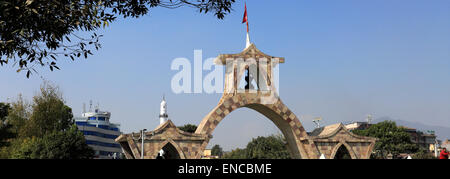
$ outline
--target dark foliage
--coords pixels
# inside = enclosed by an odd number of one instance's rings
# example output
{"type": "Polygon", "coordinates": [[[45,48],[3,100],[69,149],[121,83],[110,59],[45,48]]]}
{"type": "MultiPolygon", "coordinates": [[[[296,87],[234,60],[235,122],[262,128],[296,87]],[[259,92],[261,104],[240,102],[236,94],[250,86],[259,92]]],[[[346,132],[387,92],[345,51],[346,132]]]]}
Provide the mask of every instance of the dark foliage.
{"type": "Polygon", "coordinates": [[[373,158],[386,158],[389,153],[395,156],[401,153],[414,153],[418,151],[418,146],[412,143],[410,136],[403,128],[397,127],[395,122],[391,121],[385,121],[378,123],[371,126],[367,129],[363,130],[357,130],[351,131],[358,135],[368,136],[378,138],[377,142],[376,142],[374,150],[375,152],[373,158]]]}
{"type": "Polygon", "coordinates": [[[220,158],[223,154],[223,149],[218,145],[214,145],[211,150],[211,154],[214,156],[219,156],[220,158]]]}
{"type": "Polygon", "coordinates": [[[186,125],[178,127],[179,129],[186,132],[193,133],[196,131],[197,127],[196,125],[190,124],[186,124],[186,125]]]}
{"type": "Polygon", "coordinates": [[[12,125],[9,125],[7,120],[6,119],[7,115],[8,117],[8,112],[10,109],[11,108],[9,104],[1,103],[0,104],[0,147],[6,146],[10,143],[7,140],[15,136],[14,135],[10,130],[11,126],[12,125]]]}
{"type": "Polygon", "coordinates": [[[56,63],[60,55],[73,60],[82,56],[85,58],[93,54],[91,50],[95,48],[96,50],[101,47],[98,39],[102,36],[92,32],[99,28],[107,26],[119,16],[124,18],[131,17],[136,18],[148,14],[151,8],[161,7],[173,9],[183,6],[190,6],[204,13],[212,12],[218,19],[223,19],[225,15],[231,11],[231,6],[235,0],[134,0],[127,1],[121,0],[94,0],[90,1],[78,0],[2,0],[0,3],[0,66],[12,62],[19,65],[17,72],[25,70],[27,78],[33,72],[37,72],[35,66],[48,66],[50,70],[59,69],[56,63]],[[89,32],[93,34],[88,38],[79,36],[75,33],[80,31],[89,32]]]}
{"type": "Polygon", "coordinates": [[[273,136],[264,137],[260,136],[252,139],[252,141],[248,143],[245,149],[236,149],[228,153],[225,153],[222,158],[227,159],[287,159],[291,158],[286,146],[285,140],[282,136],[278,136],[272,135],[273,136]]]}

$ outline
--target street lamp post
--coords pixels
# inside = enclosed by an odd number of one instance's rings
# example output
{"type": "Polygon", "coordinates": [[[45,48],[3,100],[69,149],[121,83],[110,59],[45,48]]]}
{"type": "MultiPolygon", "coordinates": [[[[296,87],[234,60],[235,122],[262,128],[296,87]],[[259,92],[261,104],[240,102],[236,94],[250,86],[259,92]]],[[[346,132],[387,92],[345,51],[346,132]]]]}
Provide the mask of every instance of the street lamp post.
{"type": "Polygon", "coordinates": [[[439,156],[438,149],[439,144],[437,138],[435,138],[435,144],[434,149],[435,157],[437,158],[439,156]]]}
{"type": "Polygon", "coordinates": [[[144,159],[144,147],[145,133],[146,129],[142,129],[144,130],[141,130],[141,142],[142,140],[141,149],[141,159],[144,159]]]}

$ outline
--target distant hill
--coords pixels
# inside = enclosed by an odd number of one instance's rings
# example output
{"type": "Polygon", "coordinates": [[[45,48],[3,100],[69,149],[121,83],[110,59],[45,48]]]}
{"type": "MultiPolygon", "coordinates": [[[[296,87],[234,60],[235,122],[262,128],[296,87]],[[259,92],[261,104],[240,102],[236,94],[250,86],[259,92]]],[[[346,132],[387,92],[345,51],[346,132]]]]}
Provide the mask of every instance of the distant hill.
{"type": "Polygon", "coordinates": [[[373,123],[376,123],[381,122],[387,120],[394,121],[399,126],[403,126],[417,129],[418,130],[425,132],[428,130],[434,130],[439,140],[441,140],[450,139],[450,127],[437,126],[427,125],[422,123],[405,121],[403,120],[393,119],[389,117],[382,117],[374,120],[373,123]]]}

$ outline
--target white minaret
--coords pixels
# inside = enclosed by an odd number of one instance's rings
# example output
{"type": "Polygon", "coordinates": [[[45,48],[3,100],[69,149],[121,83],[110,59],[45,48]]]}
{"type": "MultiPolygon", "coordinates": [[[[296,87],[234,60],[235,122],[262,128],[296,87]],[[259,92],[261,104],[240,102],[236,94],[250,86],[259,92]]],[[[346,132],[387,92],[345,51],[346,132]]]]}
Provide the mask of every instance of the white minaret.
{"type": "Polygon", "coordinates": [[[163,98],[163,99],[160,105],[160,116],[159,114],[160,120],[160,124],[161,124],[165,123],[168,119],[167,108],[167,106],[164,95],[163,98]]]}

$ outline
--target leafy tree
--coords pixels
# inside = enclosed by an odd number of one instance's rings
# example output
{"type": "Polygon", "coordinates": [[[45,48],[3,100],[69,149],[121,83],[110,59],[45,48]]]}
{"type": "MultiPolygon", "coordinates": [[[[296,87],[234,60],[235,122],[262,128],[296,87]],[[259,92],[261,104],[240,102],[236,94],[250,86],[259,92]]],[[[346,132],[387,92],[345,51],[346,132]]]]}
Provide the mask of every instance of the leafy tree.
{"type": "Polygon", "coordinates": [[[63,55],[72,60],[81,56],[87,57],[88,55],[92,55],[91,48],[97,49],[101,47],[99,40],[101,36],[92,31],[107,26],[121,15],[124,19],[130,17],[137,18],[148,14],[151,8],[162,7],[172,9],[184,6],[192,7],[204,13],[212,12],[218,19],[223,19],[225,15],[231,11],[231,6],[236,0],[133,0],[129,1],[117,0],[93,0],[89,1],[79,0],[20,0],[16,1],[0,1],[0,65],[6,64],[11,61],[18,62],[19,67],[18,72],[22,70],[27,71],[28,78],[32,71],[36,72],[34,65],[48,66],[51,71],[59,68],[56,64],[59,55],[63,55]],[[83,32],[92,33],[90,37],[84,37],[76,34],[76,32],[83,32]]]}
{"type": "Polygon", "coordinates": [[[372,157],[379,158],[385,158],[390,153],[395,156],[401,153],[413,153],[418,151],[418,146],[412,143],[410,136],[403,128],[397,127],[395,122],[391,121],[384,121],[379,123],[372,125],[368,128],[364,130],[357,130],[351,131],[356,134],[359,135],[374,137],[379,138],[374,147],[375,155],[372,157]]]}
{"type": "Polygon", "coordinates": [[[180,130],[191,133],[195,133],[195,132],[197,128],[197,126],[192,124],[186,124],[186,125],[178,127],[180,130]]]}
{"type": "Polygon", "coordinates": [[[221,157],[223,154],[223,149],[218,145],[214,145],[211,150],[211,153],[212,155],[221,157]]]}
{"type": "Polygon", "coordinates": [[[29,120],[27,120],[25,126],[21,129],[20,134],[23,137],[30,137],[32,136],[41,137],[45,134],[50,131],[63,131],[69,128],[74,123],[72,111],[70,107],[66,106],[61,94],[58,88],[53,86],[45,81],[40,90],[41,93],[33,98],[32,112],[29,120]]]}
{"type": "Polygon", "coordinates": [[[24,125],[26,121],[29,114],[29,109],[27,104],[23,99],[21,95],[19,95],[17,101],[7,105],[9,107],[6,107],[8,110],[5,112],[3,107],[3,115],[7,115],[8,116],[3,116],[3,120],[1,121],[0,128],[0,147],[5,147],[9,146],[12,140],[18,135],[19,131],[24,125]]]}
{"type": "Polygon", "coordinates": [[[86,145],[84,135],[78,130],[76,125],[72,125],[67,131],[54,131],[50,133],[45,134],[42,138],[33,137],[24,139],[23,142],[13,154],[13,158],[26,159],[88,159],[94,157],[94,153],[93,149],[86,145]]]}
{"type": "Polygon", "coordinates": [[[46,81],[41,87],[40,93],[33,98],[33,103],[30,107],[19,95],[18,101],[11,104],[11,108],[8,112],[8,125],[12,125],[8,130],[15,134],[14,138],[9,139],[11,145],[0,148],[0,158],[33,158],[64,159],[87,158],[92,158],[94,154],[92,149],[87,145],[83,135],[73,123],[71,107],[66,106],[61,94],[57,87],[52,86],[46,81]]]}
{"type": "Polygon", "coordinates": [[[10,130],[9,130],[11,126],[8,123],[6,119],[7,115],[8,117],[8,112],[10,108],[10,104],[0,103],[0,147],[2,147],[6,145],[8,145],[8,143],[6,140],[13,137],[13,135],[10,130]]]}
{"type": "Polygon", "coordinates": [[[3,121],[5,120],[6,116],[8,116],[8,112],[10,108],[10,105],[9,104],[1,103],[0,104],[0,120],[3,121]]]}
{"type": "Polygon", "coordinates": [[[238,148],[231,151],[232,152],[227,152],[223,154],[222,159],[247,159],[246,154],[246,150],[245,148],[243,149],[238,148]]]}
{"type": "Polygon", "coordinates": [[[437,159],[434,155],[426,150],[427,149],[420,148],[416,153],[412,155],[412,158],[415,159],[437,159]]]}
{"type": "Polygon", "coordinates": [[[11,126],[10,130],[15,134],[18,134],[20,130],[25,124],[30,114],[30,107],[28,103],[23,99],[21,95],[18,95],[17,101],[11,103],[11,106],[8,112],[7,120],[6,123],[11,126]]]}
{"type": "Polygon", "coordinates": [[[245,149],[237,149],[232,151],[224,154],[222,158],[227,159],[289,159],[290,155],[286,147],[284,138],[279,135],[270,135],[272,136],[264,137],[260,136],[252,139],[252,141],[248,143],[245,149]]]}
{"type": "Polygon", "coordinates": [[[1,147],[0,148],[0,159],[6,159],[10,158],[11,154],[11,150],[12,151],[10,146],[3,146],[1,147]]]}
{"type": "Polygon", "coordinates": [[[247,158],[252,159],[286,159],[290,158],[290,155],[286,147],[285,141],[284,141],[283,137],[278,135],[279,136],[271,135],[273,136],[263,137],[258,137],[247,144],[246,150],[246,154],[247,158]]]}
{"type": "Polygon", "coordinates": [[[39,149],[38,148],[40,143],[42,139],[35,137],[32,137],[28,138],[19,138],[14,141],[12,146],[8,148],[10,149],[8,158],[19,159],[25,159],[38,158],[36,153],[39,149]]]}

